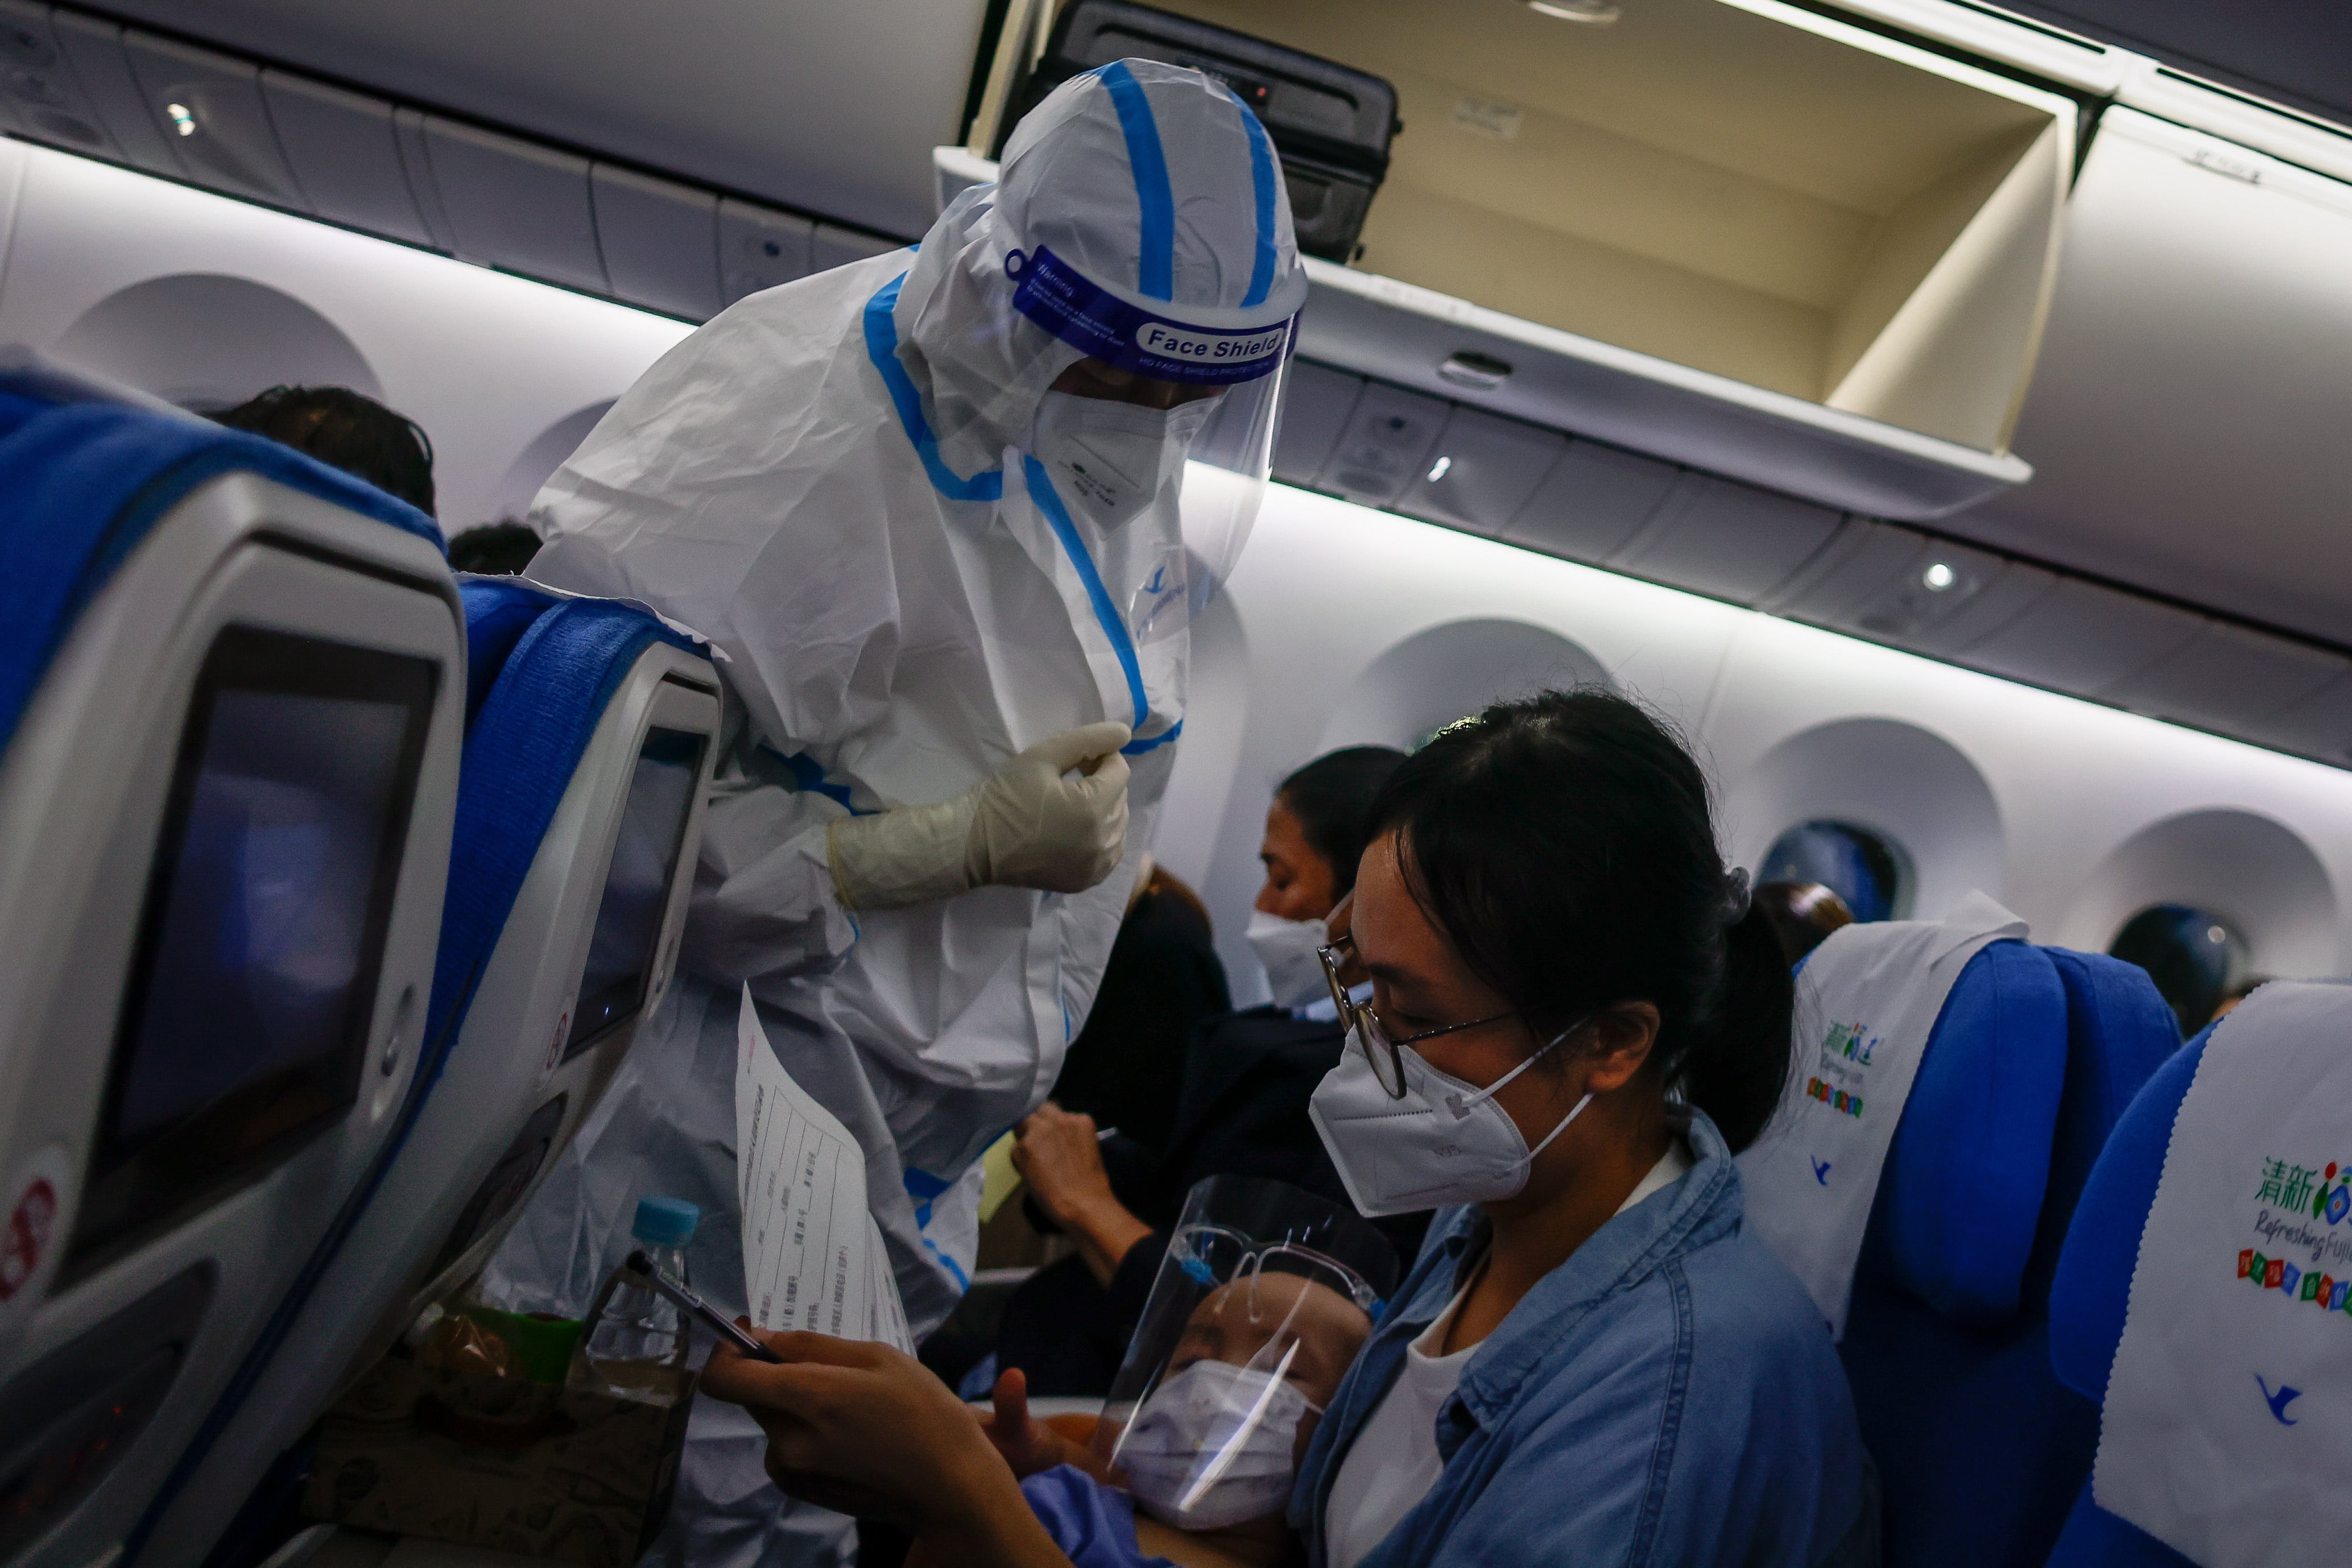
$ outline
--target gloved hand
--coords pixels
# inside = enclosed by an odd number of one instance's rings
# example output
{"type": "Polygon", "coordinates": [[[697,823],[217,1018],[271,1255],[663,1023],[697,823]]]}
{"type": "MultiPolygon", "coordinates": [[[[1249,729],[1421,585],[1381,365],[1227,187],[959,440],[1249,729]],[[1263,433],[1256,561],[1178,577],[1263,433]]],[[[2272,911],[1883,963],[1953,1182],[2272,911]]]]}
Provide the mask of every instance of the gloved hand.
{"type": "Polygon", "coordinates": [[[844,905],[859,910],[895,908],[946,897],[983,884],[1013,885],[1071,894],[1097,885],[1122,859],[1127,826],[1129,767],[1118,750],[1132,735],[1128,726],[1108,721],[1060,733],[1020,753],[984,783],[950,800],[835,821],[828,832],[830,864],[844,905]],[[1082,776],[1070,781],[1062,776],[1076,768],[1082,776]]]}

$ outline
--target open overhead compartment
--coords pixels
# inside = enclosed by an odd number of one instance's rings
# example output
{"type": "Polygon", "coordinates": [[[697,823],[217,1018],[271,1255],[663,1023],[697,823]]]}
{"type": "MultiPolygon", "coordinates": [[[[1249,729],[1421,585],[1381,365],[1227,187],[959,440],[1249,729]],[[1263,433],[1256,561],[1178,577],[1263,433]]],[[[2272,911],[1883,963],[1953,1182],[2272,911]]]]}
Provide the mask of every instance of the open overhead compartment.
{"type": "MultiPolygon", "coordinates": [[[[2031,476],[2007,444],[2031,375],[2057,259],[2078,108],[2075,99],[1774,0],[1623,0],[1606,26],[1562,19],[1517,0],[1170,0],[1165,10],[1375,74],[1394,85],[1402,125],[1349,265],[1309,261],[1315,293],[1302,322],[1300,351],[1335,365],[1845,508],[1913,519],[1944,516],[2031,476]]],[[[1156,42],[1147,13],[1134,22],[1135,52],[1210,66],[1156,42]]],[[[986,177],[979,161],[948,155],[943,176],[986,177]]]]}
{"type": "MultiPolygon", "coordinates": [[[[2280,120],[2273,141],[2309,160],[2294,163],[2235,141],[2120,106],[2105,112],[2070,203],[2068,246],[2035,387],[2020,428],[2041,466],[2034,484],[1969,516],[1963,527],[1972,537],[2232,614],[2338,643],[2352,642],[2352,556],[2344,548],[2345,519],[2352,513],[2352,467],[2344,461],[2344,433],[2352,423],[2352,139],[2280,120]]],[[[2187,89],[2176,84],[2168,102],[2186,110],[2187,89]]]]}

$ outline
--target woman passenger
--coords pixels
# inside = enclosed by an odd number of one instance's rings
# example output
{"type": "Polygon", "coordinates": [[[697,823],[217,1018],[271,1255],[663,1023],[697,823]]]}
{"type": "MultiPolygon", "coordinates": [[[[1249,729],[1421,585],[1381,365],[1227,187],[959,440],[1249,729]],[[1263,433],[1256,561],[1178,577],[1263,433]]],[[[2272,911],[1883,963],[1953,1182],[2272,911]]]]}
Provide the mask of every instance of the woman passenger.
{"type": "MultiPolygon", "coordinates": [[[[1247,1175],[1282,1181],[1344,1204],[1346,1196],[1308,1115],[1309,1096],[1342,1052],[1342,1033],[1316,952],[1329,940],[1325,919],[1352,888],[1379,790],[1405,755],[1385,747],[1343,747],[1310,761],[1282,780],[1266,814],[1259,857],[1265,869],[1248,933],[1268,977],[1274,1002],[1216,1018],[1192,1030],[1153,1143],[1129,1137],[1130,1121],[1106,1116],[1099,1106],[1064,1103],[1061,1092],[1018,1124],[1015,1160],[1036,1211],[1076,1245],[1076,1252],[1030,1275],[1006,1301],[993,1355],[961,1384],[968,1397],[987,1395],[1000,1367],[1022,1369],[1030,1394],[1060,1397],[1107,1395],[1136,1326],[1179,1211],[1195,1183],[1216,1175],[1247,1175]]],[[[1425,1215],[1388,1219],[1379,1227],[1407,1260],[1418,1248],[1425,1215]]]]}
{"type": "MultiPolygon", "coordinates": [[[[1769,925],[1718,862],[1703,778],[1686,750],[1643,709],[1609,694],[1579,690],[1493,707],[1434,737],[1384,789],[1339,948],[1352,950],[1375,988],[1369,1006],[1347,1005],[1351,1047],[1316,1094],[1316,1119],[1359,1207],[1374,1214],[1434,1204],[1448,1208],[1314,1431],[1288,1514],[1312,1568],[1555,1563],[1838,1565],[1876,1561],[1875,1506],[1843,1376],[1820,1317],[1797,1282],[1745,1227],[1735,1154],[1762,1130],[1789,1065],[1790,981],[1769,925]]],[[[777,1334],[786,1367],[714,1356],[704,1386],[749,1406],[771,1436],[770,1466],[781,1483],[899,1517],[945,1562],[1065,1563],[974,1420],[917,1364],[874,1345],[777,1334]]]]}

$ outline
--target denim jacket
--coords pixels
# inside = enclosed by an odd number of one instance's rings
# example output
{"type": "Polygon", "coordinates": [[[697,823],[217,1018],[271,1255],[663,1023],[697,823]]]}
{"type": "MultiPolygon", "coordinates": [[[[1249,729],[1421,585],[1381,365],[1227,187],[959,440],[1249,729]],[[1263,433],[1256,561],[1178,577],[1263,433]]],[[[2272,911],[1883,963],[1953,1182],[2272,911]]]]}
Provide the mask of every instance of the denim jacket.
{"type": "MultiPolygon", "coordinates": [[[[1457,1391],[1439,1413],[1435,1437],[1445,1467],[1430,1492],[1367,1557],[1361,1568],[1541,1564],[1570,1568],[1867,1568],[1878,1561],[1875,1492],[1842,1365],[1817,1310],[1796,1281],[1744,1225],[1741,1180],[1713,1123],[1694,1111],[1686,1134],[1695,1164],[1682,1178],[1611,1220],[1529,1292],[1466,1362],[1457,1391]]],[[[1490,1225],[1475,1207],[1441,1212],[1415,1265],[1339,1388],[1309,1443],[1289,1514],[1314,1568],[1327,1568],[1326,1514],[1341,1460],[1399,1374],[1407,1347],[1445,1308],[1463,1266],[1483,1252],[1490,1225]]]]}

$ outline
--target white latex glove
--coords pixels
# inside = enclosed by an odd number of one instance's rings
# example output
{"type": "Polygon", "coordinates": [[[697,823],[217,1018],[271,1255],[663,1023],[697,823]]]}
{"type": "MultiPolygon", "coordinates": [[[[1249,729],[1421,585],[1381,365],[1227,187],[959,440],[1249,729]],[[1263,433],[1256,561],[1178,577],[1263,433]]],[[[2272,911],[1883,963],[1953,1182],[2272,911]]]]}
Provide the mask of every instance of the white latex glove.
{"type": "Polygon", "coordinates": [[[829,856],[835,884],[845,906],[864,910],[903,907],[993,883],[1076,894],[1098,884],[1122,859],[1128,821],[1129,767],[1118,750],[1131,737],[1129,726],[1107,721],[1058,734],[1017,755],[991,779],[954,800],[835,821],[829,831],[829,856]]]}

